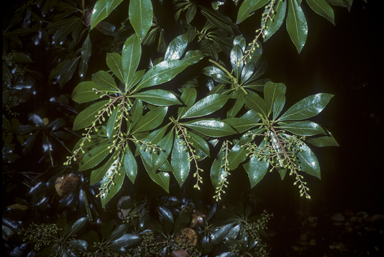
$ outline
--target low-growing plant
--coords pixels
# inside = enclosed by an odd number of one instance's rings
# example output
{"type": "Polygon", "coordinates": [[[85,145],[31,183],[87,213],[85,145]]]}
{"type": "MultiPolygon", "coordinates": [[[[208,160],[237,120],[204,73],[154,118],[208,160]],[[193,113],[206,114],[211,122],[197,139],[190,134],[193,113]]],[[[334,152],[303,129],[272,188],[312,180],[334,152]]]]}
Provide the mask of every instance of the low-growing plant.
{"type": "Polygon", "coordinates": [[[89,224],[86,217],[79,218],[72,224],[68,224],[66,218],[62,216],[55,223],[47,224],[43,223],[39,224],[32,223],[26,228],[19,228],[18,235],[24,243],[24,248],[28,245],[31,252],[36,253],[36,256],[66,256],[70,255],[81,256],[186,256],[200,256],[210,253],[223,253],[236,256],[246,256],[250,254],[257,254],[261,256],[267,256],[267,248],[260,235],[265,234],[266,224],[272,216],[265,211],[259,212],[255,204],[250,201],[229,203],[226,209],[218,209],[217,204],[207,206],[201,202],[183,201],[175,197],[164,196],[159,198],[146,199],[141,196],[137,198],[122,198],[119,210],[125,211],[126,215],[121,217],[123,222],[118,223],[111,221],[100,224],[89,224]],[[151,209],[155,210],[152,214],[151,209]]]}

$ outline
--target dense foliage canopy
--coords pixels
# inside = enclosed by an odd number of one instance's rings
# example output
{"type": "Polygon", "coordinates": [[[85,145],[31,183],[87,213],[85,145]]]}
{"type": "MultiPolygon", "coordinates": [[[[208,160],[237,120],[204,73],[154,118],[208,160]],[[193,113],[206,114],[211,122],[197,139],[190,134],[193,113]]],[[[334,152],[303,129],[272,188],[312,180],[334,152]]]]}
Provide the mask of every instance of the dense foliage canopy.
{"type": "Polygon", "coordinates": [[[298,53],[302,51],[309,33],[305,12],[311,10],[334,24],[334,6],[351,8],[352,0],[314,0],[174,1],[141,0],[53,1],[37,0],[11,4],[12,15],[6,15],[3,30],[3,111],[3,167],[6,171],[7,192],[12,192],[20,182],[30,199],[18,199],[11,211],[24,217],[3,217],[3,234],[8,250],[18,256],[31,252],[42,255],[137,256],[182,256],[180,250],[194,256],[238,256],[267,254],[267,248],[261,241],[270,215],[257,209],[253,198],[235,203],[223,203],[232,206],[225,209],[220,201],[230,184],[231,173],[244,173],[248,179],[240,182],[248,188],[254,188],[269,172],[277,172],[283,181],[287,174],[293,177],[300,196],[311,199],[305,176],[321,178],[320,165],[312,147],[339,146],[330,131],[309,119],[321,113],[334,95],[317,92],[286,108],[286,85],[263,77],[267,67],[262,45],[273,39],[273,35],[284,26],[298,53]],[[198,197],[190,197],[192,190],[205,192],[216,201],[204,201],[198,197]],[[37,173],[28,170],[26,165],[37,165],[41,171],[37,173]],[[252,34],[246,33],[248,26],[255,26],[252,34]],[[18,244],[20,237],[32,243],[18,244]],[[34,210],[24,218],[26,209],[34,210]],[[20,224],[14,220],[27,220],[20,224]],[[124,222],[116,220],[118,215],[124,222]],[[14,233],[18,228],[21,235],[14,233]]]}

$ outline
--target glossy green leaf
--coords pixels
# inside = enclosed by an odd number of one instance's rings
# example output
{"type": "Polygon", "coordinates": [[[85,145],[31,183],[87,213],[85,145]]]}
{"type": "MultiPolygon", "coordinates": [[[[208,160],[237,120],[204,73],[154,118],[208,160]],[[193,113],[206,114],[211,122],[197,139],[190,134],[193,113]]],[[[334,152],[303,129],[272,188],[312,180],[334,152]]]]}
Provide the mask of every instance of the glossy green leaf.
{"type": "Polygon", "coordinates": [[[336,140],[333,136],[329,131],[326,132],[330,135],[324,136],[322,136],[308,139],[307,142],[308,142],[317,147],[335,146],[339,146],[339,145],[336,140]]]}
{"type": "Polygon", "coordinates": [[[198,156],[198,161],[201,161],[207,158],[209,158],[209,156],[199,149],[198,150],[196,147],[195,152],[196,150],[195,155],[198,156]]]}
{"type": "Polygon", "coordinates": [[[243,61],[242,63],[243,57],[243,52],[240,47],[241,46],[234,45],[234,46],[231,51],[230,56],[230,60],[232,68],[234,72],[235,77],[238,78],[240,77],[241,72],[243,65],[243,61]]]}
{"type": "Polygon", "coordinates": [[[321,112],[329,102],[333,96],[333,95],[325,93],[320,93],[318,94],[312,95],[298,102],[291,107],[278,119],[279,121],[292,120],[301,120],[310,118],[315,116],[321,112]]]}
{"type": "Polygon", "coordinates": [[[227,124],[221,121],[214,120],[210,119],[206,120],[202,119],[203,120],[192,121],[184,123],[183,124],[183,125],[196,131],[204,135],[212,137],[221,137],[235,134],[238,133],[234,130],[227,124]]]}
{"type": "Polygon", "coordinates": [[[66,235],[66,238],[68,238],[72,235],[76,234],[88,221],[88,218],[87,217],[83,217],[81,218],[80,218],[76,221],[74,223],[71,227],[71,228],[70,232],[66,235]]]}
{"type": "MultiPolygon", "coordinates": [[[[249,180],[252,188],[260,182],[268,171],[269,163],[268,161],[261,159],[260,160],[255,156],[250,157],[250,161],[244,164],[243,165],[244,168],[248,175],[249,180]]],[[[259,146],[258,148],[260,149],[264,148],[264,144],[265,140],[259,146]]]]}
{"type": "Polygon", "coordinates": [[[243,35],[238,35],[240,36],[237,36],[234,38],[233,45],[235,45],[239,46],[242,51],[245,52],[246,48],[246,41],[243,35]]]}
{"type": "Polygon", "coordinates": [[[84,240],[79,239],[75,239],[70,241],[70,245],[76,250],[83,252],[87,251],[88,246],[88,242],[84,240]]]}
{"type": "Polygon", "coordinates": [[[187,52],[182,60],[183,61],[187,64],[190,65],[194,64],[198,62],[206,56],[199,50],[192,50],[187,52]]]}
{"type": "Polygon", "coordinates": [[[141,81],[145,74],[145,70],[140,70],[135,72],[131,82],[130,83],[128,88],[127,86],[127,90],[131,89],[133,87],[138,83],[141,81]]]}
{"type": "Polygon", "coordinates": [[[173,168],[174,172],[173,174],[180,187],[182,186],[187,178],[190,171],[190,163],[189,159],[190,155],[188,150],[184,141],[179,135],[175,135],[171,158],[171,164],[173,168]]]}
{"type": "Polygon", "coordinates": [[[110,88],[106,86],[101,86],[97,84],[92,81],[83,81],[85,82],[80,82],[74,89],[72,93],[72,100],[78,103],[82,103],[89,102],[95,100],[100,99],[101,93],[97,94],[95,90],[93,89],[97,89],[99,91],[103,92],[107,92],[111,89],[110,88]]]}
{"type": "Polygon", "coordinates": [[[264,42],[266,42],[281,26],[284,21],[286,14],[287,6],[287,2],[289,1],[276,1],[276,3],[274,9],[275,13],[271,14],[272,19],[268,19],[267,24],[266,22],[266,27],[263,31],[265,38],[263,38],[264,42]]]}
{"type": "Polygon", "coordinates": [[[92,29],[101,21],[107,17],[106,6],[108,0],[98,0],[95,4],[93,8],[91,19],[91,29],[92,29]]]}
{"type": "Polygon", "coordinates": [[[103,21],[98,28],[104,35],[115,37],[117,36],[117,33],[116,26],[109,22],[105,21],[103,21]]]}
{"type": "Polygon", "coordinates": [[[69,45],[69,49],[72,49],[73,46],[74,48],[76,44],[80,41],[81,37],[85,31],[83,29],[84,24],[82,19],[77,19],[77,20],[74,24],[71,31],[71,35],[73,39],[73,40],[69,45]]]}
{"type": "MultiPolygon", "coordinates": [[[[110,234],[110,236],[108,235],[109,239],[107,240],[112,241],[113,241],[119,238],[120,238],[127,232],[128,226],[127,224],[122,224],[118,226],[117,226],[110,234]]],[[[108,234],[109,234],[109,233],[105,233],[108,234]]]]}
{"type": "Polygon", "coordinates": [[[351,11],[352,3],[353,5],[353,0],[343,0],[343,1],[348,9],[349,13],[351,11]]]}
{"type": "MultiPolygon", "coordinates": [[[[270,130],[268,133],[269,138],[271,138],[271,142],[274,152],[275,150],[276,155],[277,156],[275,156],[277,160],[279,165],[278,170],[280,174],[282,180],[283,180],[285,175],[285,171],[281,172],[282,169],[284,169],[284,164],[285,157],[284,153],[283,148],[280,142],[281,138],[280,139],[281,135],[277,136],[274,132],[270,130]]],[[[264,142],[266,141],[263,141],[264,144],[269,144],[264,142]]]]}
{"type": "MultiPolygon", "coordinates": [[[[226,240],[231,241],[236,239],[239,234],[240,230],[242,227],[242,225],[238,224],[231,228],[231,229],[226,236],[226,240]]],[[[231,256],[231,253],[230,252],[226,252],[230,254],[227,256],[231,256]]],[[[223,257],[226,256],[228,255],[223,255],[223,257]]],[[[248,209],[248,210],[252,210],[250,209],[252,208],[248,209]]],[[[249,206],[248,204],[247,206],[249,206]]],[[[251,249],[250,247],[249,249],[251,249]]]]}
{"type": "Polygon", "coordinates": [[[97,135],[91,135],[91,141],[90,141],[85,138],[84,137],[78,140],[78,141],[73,148],[72,152],[80,148],[80,144],[83,143],[82,149],[85,151],[88,151],[92,149],[97,146],[102,145],[108,144],[109,140],[107,137],[104,137],[104,138],[97,135]]]}
{"type": "Polygon", "coordinates": [[[314,12],[330,21],[333,25],[335,25],[334,16],[334,12],[331,6],[324,0],[306,0],[307,3],[314,12]]]}
{"type": "MultiPolygon", "coordinates": [[[[57,65],[57,66],[52,69],[49,74],[49,78],[52,79],[52,78],[59,79],[59,77],[61,73],[64,68],[70,61],[70,59],[62,59],[57,65]]],[[[5,63],[4,66],[6,66],[5,63]]]]}
{"type": "Polygon", "coordinates": [[[173,233],[177,233],[182,229],[186,227],[189,223],[191,219],[191,213],[184,211],[186,212],[180,212],[175,221],[173,233]]]}
{"type": "MultiPolygon", "coordinates": [[[[164,163],[167,159],[171,152],[173,144],[173,131],[171,131],[157,143],[157,146],[161,149],[160,152],[158,152],[152,153],[152,169],[155,171],[159,169],[164,163]]],[[[166,125],[162,131],[165,131],[167,126],[166,125]]],[[[155,139],[154,137],[155,141],[158,141],[155,139]]]]}
{"type": "Polygon", "coordinates": [[[298,165],[301,169],[303,171],[308,174],[318,178],[321,179],[320,165],[316,156],[308,146],[305,143],[298,148],[302,151],[297,152],[298,161],[298,165]]]}
{"type": "MultiPolygon", "coordinates": [[[[52,43],[58,46],[63,39],[63,38],[67,36],[70,32],[79,31],[75,28],[78,27],[79,23],[81,24],[81,19],[78,17],[72,16],[72,17],[65,19],[61,19],[53,23],[48,25],[47,28],[54,30],[54,34],[52,37],[52,43]]],[[[74,37],[74,41],[72,42],[76,43],[76,41],[77,33],[75,33],[71,35],[75,36],[74,37]]]]}
{"type": "Polygon", "coordinates": [[[240,117],[243,119],[245,119],[256,123],[257,122],[259,121],[261,117],[260,116],[257,112],[253,110],[250,110],[245,113],[245,114],[240,117]]]}
{"type": "Polygon", "coordinates": [[[276,99],[277,98],[281,95],[285,95],[286,90],[286,86],[282,83],[274,83],[270,81],[266,83],[264,87],[264,99],[266,103],[267,110],[268,116],[269,117],[273,110],[273,106],[276,99]]]}
{"type": "MultiPolygon", "coordinates": [[[[248,133],[244,133],[241,137],[239,143],[243,145],[244,144],[248,143],[254,140],[253,136],[248,133]]],[[[259,128],[251,130],[252,133],[254,134],[258,134],[265,133],[266,129],[265,127],[259,127],[259,128]]]]}
{"type": "Polygon", "coordinates": [[[231,223],[222,226],[216,229],[212,232],[209,237],[210,239],[210,243],[213,245],[217,244],[221,242],[222,242],[234,225],[235,224],[231,223]]]}
{"type": "Polygon", "coordinates": [[[137,243],[141,241],[142,240],[140,236],[136,234],[124,234],[124,235],[117,239],[113,241],[110,245],[110,247],[117,250],[118,248],[119,250],[123,247],[128,247],[137,243]]]}
{"type": "Polygon", "coordinates": [[[88,64],[83,61],[80,61],[78,67],[78,73],[80,78],[84,78],[87,73],[88,69],[88,64]]]}
{"type": "Polygon", "coordinates": [[[169,189],[170,175],[166,172],[161,172],[157,173],[155,170],[154,172],[148,163],[143,160],[144,167],[146,168],[148,174],[153,181],[161,187],[168,193],[169,193],[169,189]]]}
{"type": "Polygon", "coordinates": [[[18,52],[13,52],[12,61],[22,63],[32,63],[33,61],[29,55],[24,53],[18,52]]]}
{"type": "Polygon", "coordinates": [[[213,94],[207,96],[196,103],[190,108],[188,110],[181,118],[193,118],[200,117],[211,114],[212,113],[222,108],[229,98],[229,96],[220,94],[213,94]]]}
{"type": "MultiPolygon", "coordinates": [[[[117,175],[116,172],[116,168],[114,169],[113,170],[112,167],[105,173],[105,175],[103,178],[100,183],[100,189],[105,187],[109,188],[105,191],[105,195],[102,195],[101,198],[102,207],[105,208],[106,204],[119,192],[124,182],[125,177],[124,173],[117,172],[117,175]]],[[[118,158],[115,160],[117,161],[120,159],[118,158]]]]}
{"type": "MultiPolygon", "coordinates": [[[[214,188],[220,187],[221,183],[223,183],[223,180],[227,180],[226,179],[228,175],[227,171],[225,170],[226,160],[225,156],[226,152],[221,150],[220,150],[218,154],[214,160],[212,164],[210,172],[210,176],[211,182],[214,188]]],[[[225,142],[223,142],[224,146],[225,142]]]]}
{"type": "Polygon", "coordinates": [[[139,132],[151,130],[155,128],[160,125],[163,121],[168,109],[167,107],[157,107],[157,108],[148,112],[148,113],[141,117],[141,118],[138,122],[133,128],[133,130],[132,128],[133,134],[139,132]]]}
{"type": "Polygon", "coordinates": [[[207,66],[209,67],[205,67],[202,72],[206,75],[213,78],[215,81],[219,83],[230,84],[232,83],[232,80],[220,69],[213,66],[207,66]]]}
{"type": "Polygon", "coordinates": [[[46,134],[44,132],[43,134],[43,138],[42,143],[43,151],[44,153],[48,153],[51,160],[51,165],[53,165],[53,160],[51,155],[52,151],[52,144],[50,140],[46,134]]]}
{"type": "Polygon", "coordinates": [[[55,137],[65,140],[70,140],[72,136],[71,135],[70,133],[63,131],[53,131],[52,130],[51,135],[57,136],[55,137]]]}
{"type": "Polygon", "coordinates": [[[194,3],[192,3],[187,10],[186,15],[186,20],[188,24],[193,20],[196,14],[197,10],[197,5],[194,3]]]}
{"type": "MultiPolygon", "coordinates": [[[[224,84],[220,84],[218,85],[213,87],[209,87],[210,91],[209,91],[208,95],[213,94],[224,94],[224,93],[226,89],[226,85],[224,84]]],[[[213,80],[212,83],[213,85],[213,80]]]]}
{"type": "Polygon", "coordinates": [[[14,131],[16,135],[17,134],[28,134],[40,129],[40,128],[34,125],[20,125],[16,127],[14,131]]]}
{"type": "Polygon", "coordinates": [[[266,161],[261,160],[259,161],[257,157],[253,156],[250,160],[250,161],[243,165],[244,168],[248,175],[249,180],[252,188],[260,182],[268,171],[269,163],[266,161]]]}
{"type": "Polygon", "coordinates": [[[239,144],[235,144],[237,145],[234,145],[228,154],[229,167],[231,170],[235,170],[240,164],[246,160],[247,156],[247,150],[239,144]]]}
{"type": "Polygon", "coordinates": [[[265,5],[270,1],[268,0],[245,0],[240,6],[239,10],[237,15],[236,24],[239,24],[252,15],[253,13],[254,12],[259,9],[265,5]]]}
{"type": "Polygon", "coordinates": [[[128,128],[129,130],[139,121],[142,116],[143,110],[143,105],[141,100],[140,99],[136,99],[129,112],[130,114],[130,116],[128,117],[130,121],[128,128]]]}
{"type": "MultiPolygon", "coordinates": [[[[244,87],[245,88],[253,90],[251,91],[256,91],[263,92],[263,88],[265,83],[270,80],[266,79],[258,79],[258,80],[251,82],[250,82],[242,87],[244,87]]],[[[250,90],[247,90],[245,91],[250,92],[250,90]]]]}
{"type": "Polygon", "coordinates": [[[152,132],[142,139],[143,141],[147,143],[151,142],[152,144],[156,144],[160,142],[164,137],[164,135],[169,125],[169,124],[159,128],[152,132]]]}
{"type": "Polygon", "coordinates": [[[96,135],[99,137],[107,137],[107,130],[105,125],[101,125],[103,126],[98,126],[96,127],[97,129],[96,135]]]}
{"type": "Polygon", "coordinates": [[[238,35],[233,41],[233,48],[232,48],[230,56],[231,60],[232,70],[235,71],[236,78],[239,79],[240,77],[241,71],[243,70],[244,64],[243,58],[242,58],[246,48],[246,43],[245,39],[242,35],[238,35]]]}
{"type": "Polygon", "coordinates": [[[166,161],[162,164],[158,170],[160,171],[173,173],[174,172],[172,167],[168,160],[164,160],[166,161]]]}
{"type": "MultiPolygon", "coordinates": [[[[212,8],[207,8],[203,6],[199,6],[201,7],[201,14],[202,14],[206,17],[208,21],[215,25],[219,29],[224,31],[229,34],[233,34],[233,29],[234,27],[237,31],[238,30],[237,28],[229,17],[222,14],[211,9],[212,8]]],[[[232,39],[230,43],[231,45],[232,43],[232,39]]]]}
{"type": "MultiPolygon", "coordinates": [[[[261,77],[265,72],[266,71],[268,66],[266,61],[263,60],[265,59],[260,59],[256,62],[252,62],[252,61],[246,64],[243,69],[241,75],[241,83],[244,84],[249,85],[250,83],[254,84],[254,80],[255,81],[261,77]]],[[[254,58],[251,59],[254,60],[254,58]]]]}
{"type": "Polygon", "coordinates": [[[124,75],[124,73],[122,63],[122,57],[117,53],[107,53],[106,62],[108,67],[113,73],[120,81],[125,82],[124,75]]]}
{"type": "Polygon", "coordinates": [[[107,16],[124,0],[108,0],[106,3],[106,14],[107,16]]]}
{"type": "Polygon", "coordinates": [[[62,88],[64,84],[68,82],[73,76],[74,72],[75,73],[80,57],[76,57],[69,61],[61,70],[59,76],[60,76],[59,81],[60,88],[62,88]]]}
{"type": "Polygon", "coordinates": [[[177,99],[176,95],[169,91],[160,89],[151,89],[153,90],[149,90],[141,92],[131,95],[131,97],[140,99],[141,100],[148,103],[158,106],[164,106],[179,105],[183,104],[177,99]]]}
{"type": "MultiPolygon", "coordinates": [[[[157,154],[158,150],[154,150],[149,148],[144,144],[138,143],[136,143],[136,152],[138,151],[140,154],[142,161],[146,163],[146,169],[149,174],[149,172],[153,173],[157,171],[157,169],[154,169],[153,164],[154,160],[152,155],[157,154]]],[[[147,139],[145,139],[144,142],[151,142],[151,144],[155,144],[153,142],[147,139]]],[[[154,133],[153,131],[149,136],[154,133]]]]}
{"type": "Polygon", "coordinates": [[[249,130],[254,127],[258,125],[258,124],[259,123],[248,120],[234,117],[235,118],[227,118],[222,121],[234,128],[238,133],[242,133],[249,130]]]}
{"type": "Polygon", "coordinates": [[[287,172],[287,168],[281,168],[281,167],[277,169],[278,172],[280,176],[281,180],[284,180],[285,176],[287,172]]]}
{"type": "Polygon", "coordinates": [[[179,118],[184,115],[187,110],[195,103],[197,95],[197,92],[195,88],[185,88],[180,98],[185,106],[183,107],[179,107],[178,110],[178,118],[179,118]]]}
{"type": "Polygon", "coordinates": [[[169,222],[174,223],[174,220],[172,212],[167,208],[163,206],[159,205],[157,208],[157,209],[159,213],[163,219],[169,221],[169,222]]]}
{"type": "Polygon", "coordinates": [[[304,13],[301,7],[298,2],[298,0],[292,0],[288,1],[288,11],[286,21],[286,28],[288,33],[298,52],[299,53],[300,53],[306,42],[307,37],[308,33],[308,28],[306,18],[304,13]]]}
{"type": "Polygon", "coordinates": [[[131,0],[129,4],[129,16],[130,22],[136,34],[140,40],[141,41],[142,41],[149,30],[151,28],[153,19],[153,9],[151,0],[131,0]]]}
{"type": "Polygon", "coordinates": [[[137,149],[140,153],[142,159],[148,164],[147,168],[154,172],[157,170],[166,157],[164,159],[164,155],[168,156],[170,152],[173,143],[168,141],[174,137],[168,135],[168,136],[164,138],[164,135],[168,127],[168,124],[152,132],[142,139],[142,142],[152,144],[156,144],[156,146],[162,148],[162,147],[166,148],[165,151],[161,151],[157,157],[158,150],[154,151],[148,148],[143,144],[136,143],[137,149]]]}
{"type": "Polygon", "coordinates": [[[250,45],[247,46],[247,50],[251,50],[251,57],[252,57],[250,61],[251,62],[255,63],[259,62],[263,52],[263,48],[261,44],[259,44],[259,46],[254,49],[253,50],[252,52],[251,47],[250,45]]]}
{"type": "MultiPolygon", "coordinates": [[[[156,65],[149,70],[144,76],[140,83],[136,86],[136,91],[142,88],[149,87],[161,84],[169,81],[175,77],[175,76],[181,72],[191,64],[187,61],[181,60],[167,60],[169,61],[164,61],[156,65]]],[[[198,57],[201,59],[203,56],[198,57]]],[[[191,60],[193,59],[188,59],[191,60]]]]}
{"type": "Polygon", "coordinates": [[[326,0],[327,2],[328,3],[335,6],[345,7],[349,7],[348,6],[346,2],[346,0],[326,0]]]}
{"type": "Polygon", "coordinates": [[[230,110],[227,111],[227,117],[230,118],[235,117],[244,105],[245,104],[244,95],[245,95],[243,91],[242,90],[238,90],[231,93],[230,97],[231,99],[235,99],[235,102],[230,109],[230,110]]]}
{"type": "Polygon", "coordinates": [[[284,107],[286,99],[285,95],[279,95],[275,100],[273,106],[273,120],[276,120],[277,118],[280,114],[284,107]]]}
{"type": "MultiPolygon", "coordinates": [[[[301,171],[318,178],[321,179],[321,177],[320,166],[316,156],[308,146],[304,143],[298,147],[296,145],[294,146],[297,150],[296,156],[297,158],[296,164],[297,166],[301,171]]],[[[285,133],[281,135],[282,137],[288,139],[292,137],[292,136],[285,133]]]]}
{"type": "Polygon", "coordinates": [[[188,132],[188,136],[190,136],[189,141],[193,147],[200,150],[206,154],[208,157],[210,154],[210,152],[208,143],[201,137],[192,132],[188,132]]]}
{"type": "Polygon", "coordinates": [[[36,125],[41,127],[45,127],[45,125],[42,119],[39,115],[33,113],[29,113],[31,114],[28,114],[28,119],[34,123],[36,125]]]}
{"type": "Polygon", "coordinates": [[[105,108],[107,104],[108,106],[109,100],[103,100],[91,105],[79,113],[76,117],[73,123],[73,130],[78,130],[89,126],[98,118],[94,117],[98,115],[98,111],[104,108],[105,108]]]}
{"type": "Polygon", "coordinates": [[[134,185],[137,174],[138,168],[136,160],[131,151],[128,145],[126,148],[123,158],[123,169],[125,172],[125,173],[134,185]]]}
{"type": "Polygon", "coordinates": [[[66,122],[64,118],[58,118],[47,125],[47,128],[52,128],[52,131],[54,131],[62,127],[66,124],[66,122]]]}
{"type": "Polygon", "coordinates": [[[132,82],[137,68],[139,64],[141,56],[141,46],[139,38],[134,34],[128,38],[124,44],[122,51],[122,65],[124,77],[123,83],[124,82],[126,86],[126,91],[127,91],[134,86],[131,82],[132,82]]]}
{"type": "Polygon", "coordinates": [[[23,154],[25,154],[31,150],[33,146],[37,136],[39,132],[39,131],[29,136],[26,141],[22,144],[23,146],[23,154]]]}
{"type": "Polygon", "coordinates": [[[122,112],[122,107],[120,104],[117,108],[112,111],[112,115],[109,117],[106,128],[106,134],[109,139],[112,140],[112,135],[113,137],[114,132],[116,132],[114,128],[115,128],[117,118],[117,114],[122,112]]]}
{"type": "Polygon", "coordinates": [[[307,121],[301,121],[287,122],[279,123],[281,129],[285,130],[297,135],[306,136],[321,135],[325,135],[326,133],[323,128],[316,123],[314,122],[309,121],[305,120],[307,121]]]}
{"type": "Polygon", "coordinates": [[[85,63],[88,63],[90,56],[91,58],[92,50],[92,45],[91,40],[89,34],[88,34],[82,46],[81,55],[82,53],[82,58],[85,63]]]}
{"type": "Polygon", "coordinates": [[[188,46],[188,41],[187,34],[183,34],[173,39],[170,43],[166,51],[164,58],[165,61],[170,60],[179,60],[184,54],[186,50],[187,44],[188,46]]]}
{"type": "Polygon", "coordinates": [[[92,81],[100,86],[110,88],[111,91],[108,92],[120,92],[120,90],[116,84],[116,83],[113,77],[107,72],[101,70],[96,73],[92,75],[92,81]]]}
{"type": "Polygon", "coordinates": [[[110,149],[107,148],[108,145],[100,145],[85,153],[79,164],[79,171],[82,171],[87,170],[93,168],[103,161],[110,152],[110,149]]]}
{"type": "Polygon", "coordinates": [[[268,119],[267,110],[267,105],[265,101],[257,94],[253,92],[249,92],[244,98],[245,98],[245,103],[247,107],[257,112],[261,115],[268,119]]]}

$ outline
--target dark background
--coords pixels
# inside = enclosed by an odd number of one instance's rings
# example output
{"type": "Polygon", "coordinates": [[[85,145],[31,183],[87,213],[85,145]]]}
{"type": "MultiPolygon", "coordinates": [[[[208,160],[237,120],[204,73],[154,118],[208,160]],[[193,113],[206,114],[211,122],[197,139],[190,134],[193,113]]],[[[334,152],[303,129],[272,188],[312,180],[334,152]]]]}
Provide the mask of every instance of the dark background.
{"type": "Polygon", "coordinates": [[[322,181],[306,176],[312,197],[310,201],[300,198],[291,177],[281,181],[277,173],[268,174],[253,191],[263,199],[265,208],[274,215],[269,225],[271,252],[271,256],[322,256],[327,252],[334,256],[367,256],[368,251],[372,256],[381,256],[384,239],[378,232],[383,225],[383,221],[369,222],[371,216],[384,213],[384,202],[383,167],[384,153],[383,147],[384,117],[383,82],[381,78],[384,71],[383,60],[384,39],[382,35],[384,22],[380,13],[380,1],[369,1],[365,3],[361,0],[355,0],[349,13],[347,8],[335,7],[335,27],[324,18],[317,15],[303,2],[303,6],[308,24],[308,38],[302,52],[298,54],[285,28],[281,29],[263,45],[263,53],[268,62],[268,69],[264,77],[270,78],[275,82],[283,82],[287,87],[287,99],[286,108],[309,95],[322,92],[334,95],[327,107],[317,116],[311,119],[332,132],[341,147],[312,148],[320,161],[322,181]],[[345,218],[345,222],[335,226],[333,218],[337,212],[345,218]],[[316,242],[315,247],[306,244],[314,238],[316,242]],[[313,224],[308,221],[312,217],[317,221],[313,224]],[[347,224],[353,228],[347,233],[347,224]],[[368,213],[367,219],[360,218],[368,213]],[[366,228],[375,227],[371,232],[366,228]],[[341,247],[330,249],[337,245],[341,247]]]}
{"type": "MultiPolygon", "coordinates": [[[[380,79],[383,71],[383,49],[384,41],[381,34],[383,22],[379,12],[379,1],[369,1],[367,4],[359,0],[354,2],[350,14],[346,8],[335,7],[335,26],[309,9],[305,8],[308,25],[308,35],[307,42],[300,54],[298,54],[285,29],[281,29],[263,45],[264,53],[269,65],[266,76],[276,82],[281,82],[287,85],[287,99],[286,108],[309,95],[322,92],[333,94],[332,100],[322,113],[312,120],[319,123],[332,132],[341,147],[314,148],[321,166],[322,180],[310,180],[309,184],[313,198],[313,203],[331,211],[341,211],[345,209],[350,209],[355,211],[384,212],[383,199],[384,194],[383,177],[384,170],[383,165],[384,152],[382,146],[384,142],[382,134],[384,130],[383,122],[384,104],[382,93],[383,81],[380,79]]],[[[284,189],[276,189],[280,191],[276,197],[283,197],[289,192],[284,189]]],[[[274,180],[279,180],[277,173],[274,180]]]]}

